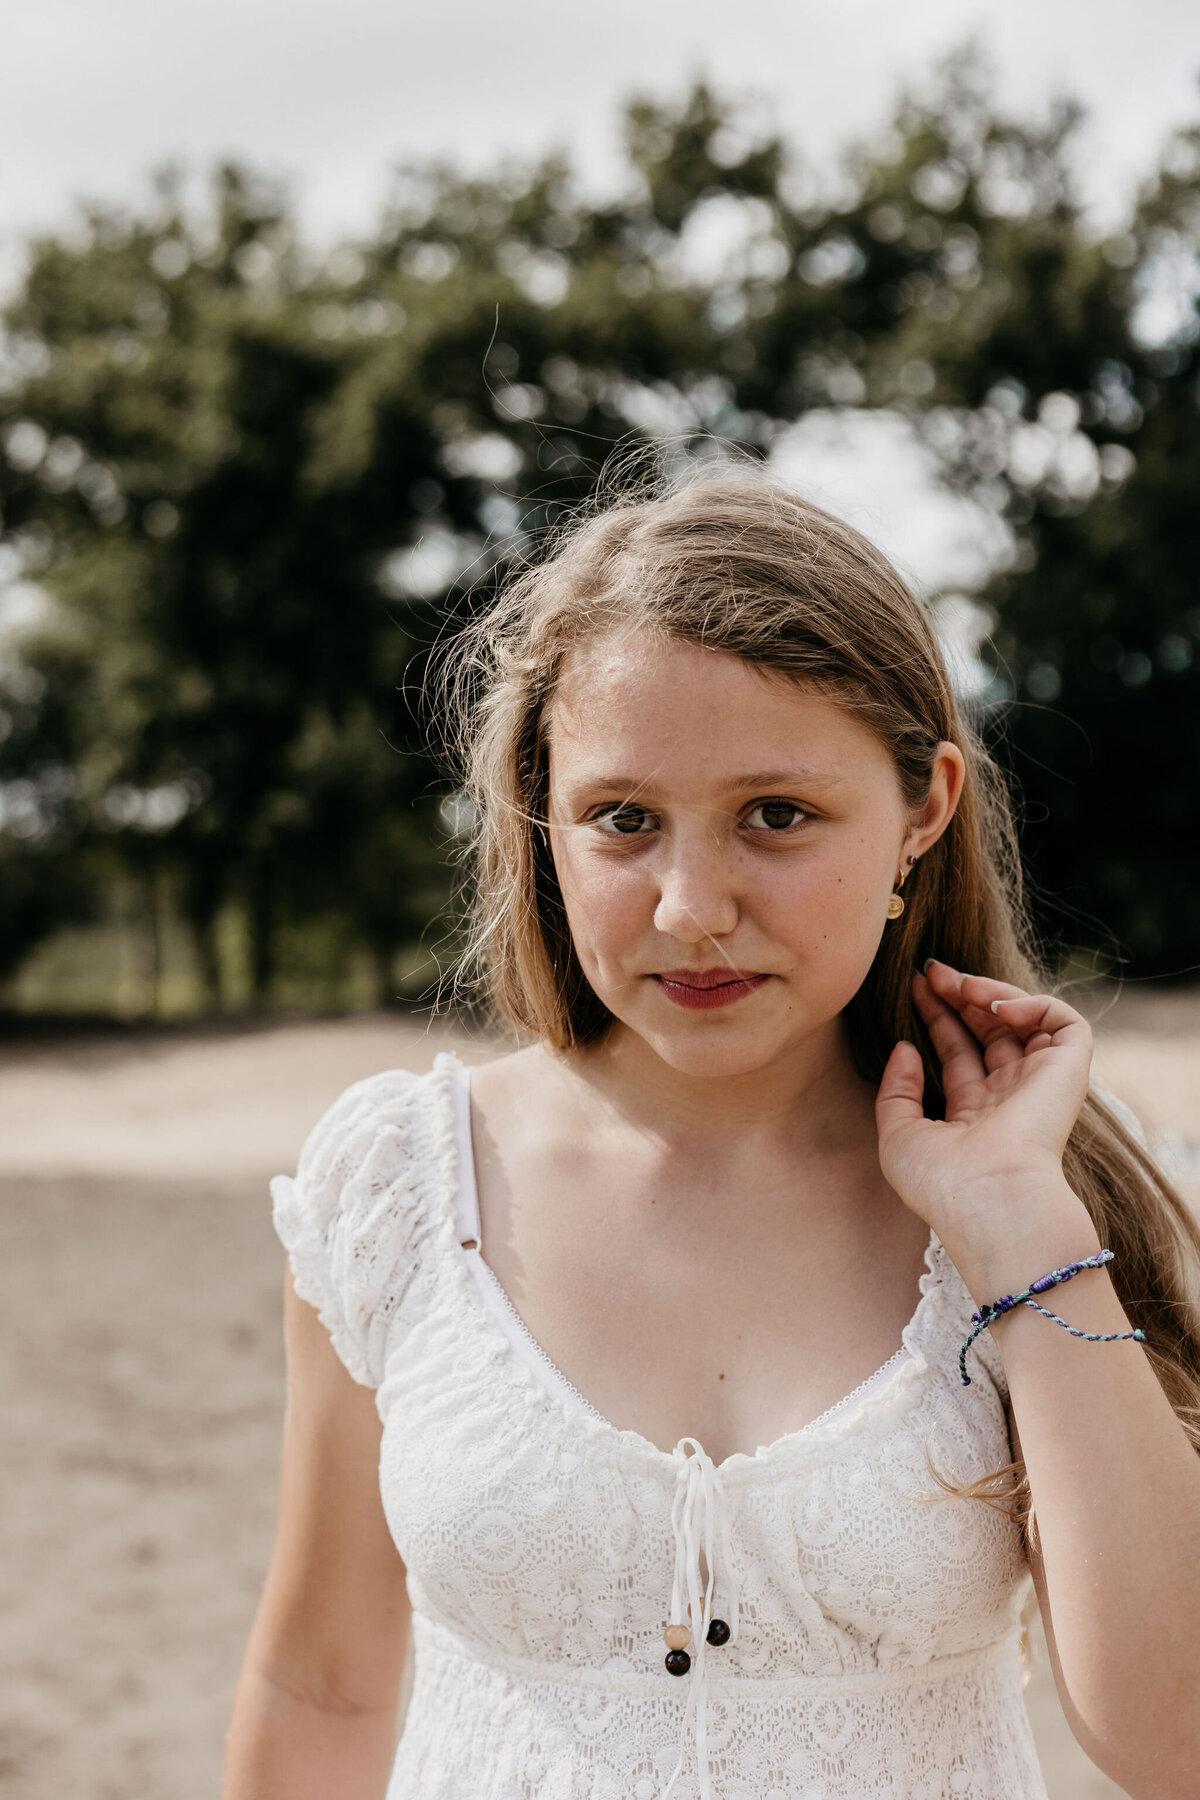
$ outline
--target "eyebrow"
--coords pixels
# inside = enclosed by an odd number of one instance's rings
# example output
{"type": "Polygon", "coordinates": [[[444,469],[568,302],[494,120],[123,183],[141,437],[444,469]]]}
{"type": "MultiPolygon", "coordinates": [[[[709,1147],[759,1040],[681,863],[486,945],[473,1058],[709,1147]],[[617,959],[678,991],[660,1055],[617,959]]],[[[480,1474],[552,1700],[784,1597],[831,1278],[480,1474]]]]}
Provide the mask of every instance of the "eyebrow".
{"type": "Polygon", "coordinates": [[[846,778],[832,771],[817,767],[797,767],[790,769],[759,772],[739,777],[732,785],[750,787],[762,787],[793,782],[807,783],[812,782],[828,785],[841,785],[846,778]]]}
{"type": "MultiPolygon", "coordinates": [[[[728,787],[738,789],[760,789],[796,783],[801,785],[812,784],[828,786],[844,785],[845,777],[827,769],[797,767],[784,770],[771,770],[738,775],[727,783],[728,787]]],[[[583,774],[570,782],[572,788],[601,788],[630,792],[649,789],[653,784],[654,777],[645,778],[619,772],[610,774],[583,774]]]]}

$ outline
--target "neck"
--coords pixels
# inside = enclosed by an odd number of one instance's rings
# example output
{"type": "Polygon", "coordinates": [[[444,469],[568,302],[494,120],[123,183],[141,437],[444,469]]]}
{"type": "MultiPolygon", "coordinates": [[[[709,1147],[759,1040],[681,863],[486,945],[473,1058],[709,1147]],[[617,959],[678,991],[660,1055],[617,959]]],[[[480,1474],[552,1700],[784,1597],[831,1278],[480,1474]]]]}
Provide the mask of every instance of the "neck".
{"type": "Polygon", "coordinates": [[[671,1067],[638,1035],[617,1022],[598,1044],[570,1054],[565,1062],[581,1079],[629,1125],[669,1149],[690,1158],[718,1153],[731,1143],[785,1141],[791,1154],[831,1154],[868,1135],[874,1143],[874,1091],[853,1067],[840,1018],[835,1017],[767,1064],[733,1074],[698,1075],[671,1067]]]}

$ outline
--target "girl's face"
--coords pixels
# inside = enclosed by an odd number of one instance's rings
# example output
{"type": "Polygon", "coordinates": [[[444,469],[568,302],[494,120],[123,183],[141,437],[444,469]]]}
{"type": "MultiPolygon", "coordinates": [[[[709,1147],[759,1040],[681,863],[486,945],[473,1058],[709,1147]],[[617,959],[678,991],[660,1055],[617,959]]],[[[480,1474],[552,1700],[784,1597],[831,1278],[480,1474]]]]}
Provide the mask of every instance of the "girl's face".
{"type": "Polygon", "coordinates": [[[957,804],[964,762],[955,745],[941,745],[928,808],[915,820],[906,812],[891,757],[872,732],[833,702],[732,656],[632,631],[608,637],[578,652],[565,672],[548,720],[550,840],[568,921],[583,972],[612,1015],[680,1073],[733,1076],[773,1063],[837,1017],[860,986],[878,950],[897,873],[937,838],[957,804]]]}

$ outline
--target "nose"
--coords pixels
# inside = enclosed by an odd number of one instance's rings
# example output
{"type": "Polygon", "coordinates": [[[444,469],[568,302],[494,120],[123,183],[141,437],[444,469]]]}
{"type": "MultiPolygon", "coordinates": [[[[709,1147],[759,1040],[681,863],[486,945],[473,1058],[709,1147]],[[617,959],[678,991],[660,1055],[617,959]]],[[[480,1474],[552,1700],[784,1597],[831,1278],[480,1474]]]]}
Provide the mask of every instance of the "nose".
{"type": "Polygon", "coordinates": [[[737,925],[740,910],[728,853],[714,835],[703,830],[676,836],[665,848],[664,859],[658,871],[659,896],[654,915],[655,930],[689,946],[731,934],[737,925]]]}

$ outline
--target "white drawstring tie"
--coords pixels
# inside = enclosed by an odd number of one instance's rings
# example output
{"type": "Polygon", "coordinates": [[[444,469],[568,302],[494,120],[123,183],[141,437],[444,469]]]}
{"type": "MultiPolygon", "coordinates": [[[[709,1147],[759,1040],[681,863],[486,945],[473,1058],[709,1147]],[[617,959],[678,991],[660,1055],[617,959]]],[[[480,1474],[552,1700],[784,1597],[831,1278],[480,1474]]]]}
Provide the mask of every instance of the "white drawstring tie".
{"type": "Polygon", "coordinates": [[[660,1800],[669,1800],[686,1760],[689,1728],[694,1726],[693,1738],[699,1785],[699,1800],[712,1800],[707,1744],[706,1681],[707,1631],[712,1618],[719,1558],[722,1612],[729,1627],[729,1645],[737,1642],[739,1621],[739,1598],[730,1545],[723,1486],[718,1469],[696,1438],[684,1437],[674,1448],[679,1467],[671,1518],[676,1550],[670,1621],[672,1625],[690,1624],[694,1653],[682,1726],[679,1759],[660,1800]],[[701,1552],[704,1559],[705,1584],[701,1595],[701,1552]],[[683,1619],[685,1600],[690,1617],[683,1619]]]}

